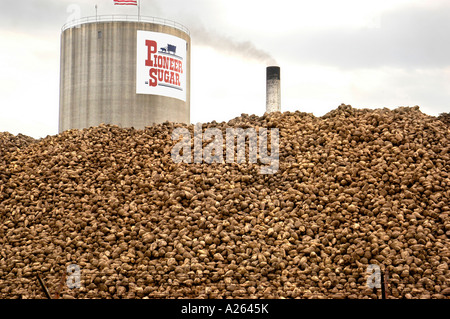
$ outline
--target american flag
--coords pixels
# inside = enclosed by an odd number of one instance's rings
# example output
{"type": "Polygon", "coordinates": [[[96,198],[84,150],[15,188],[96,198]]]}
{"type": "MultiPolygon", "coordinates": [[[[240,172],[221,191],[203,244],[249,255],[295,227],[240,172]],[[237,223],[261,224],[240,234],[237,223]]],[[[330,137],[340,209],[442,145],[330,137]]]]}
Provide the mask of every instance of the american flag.
{"type": "Polygon", "coordinates": [[[137,5],[137,0],[114,0],[114,4],[117,5],[137,5]]]}

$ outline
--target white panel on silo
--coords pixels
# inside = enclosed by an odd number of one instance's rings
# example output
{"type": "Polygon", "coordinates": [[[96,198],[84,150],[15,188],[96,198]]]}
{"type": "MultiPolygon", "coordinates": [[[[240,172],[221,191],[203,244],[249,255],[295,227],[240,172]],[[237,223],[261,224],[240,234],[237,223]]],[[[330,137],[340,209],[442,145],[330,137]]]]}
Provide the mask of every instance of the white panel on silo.
{"type": "Polygon", "coordinates": [[[186,75],[185,64],[187,60],[187,42],[181,38],[159,32],[143,31],[139,30],[137,33],[137,46],[136,93],[141,94],[150,94],[170,97],[186,101],[186,75]]]}

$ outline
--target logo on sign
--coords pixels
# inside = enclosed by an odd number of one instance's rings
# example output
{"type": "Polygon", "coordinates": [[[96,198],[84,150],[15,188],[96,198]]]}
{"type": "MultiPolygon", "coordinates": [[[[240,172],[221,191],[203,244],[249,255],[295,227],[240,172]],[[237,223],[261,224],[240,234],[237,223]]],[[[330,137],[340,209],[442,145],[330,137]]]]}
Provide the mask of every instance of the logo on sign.
{"type": "Polygon", "coordinates": [[[148,85],[153,86],[158,86],[156,85],[164,86],[180,90],[183,90],[181,86],[180,77],[183,72],[183,58],[176,55],[176,46],[168,44],[164,47],[161,47],[157,52],[158,42],[151,40],[146,40],[146,45],[148,48],[148,57],[145,63],[145,65],[150,67],[148,85]]]}

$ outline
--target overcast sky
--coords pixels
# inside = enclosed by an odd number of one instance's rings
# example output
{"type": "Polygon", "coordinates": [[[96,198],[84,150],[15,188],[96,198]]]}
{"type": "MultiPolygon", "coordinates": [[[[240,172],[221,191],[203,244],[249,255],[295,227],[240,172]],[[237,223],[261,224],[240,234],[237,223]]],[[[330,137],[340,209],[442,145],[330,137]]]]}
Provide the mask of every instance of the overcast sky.
{"type": "MultiPolygon", "coordinates": [[[[243,113],[263,115],[265,110],[265,73],[267,64],[276,64],[281,67],[282,111],[298,110],[320,116],[344,103],[357,108],[376,108],[420,105],[422,112],[432,115],[450,111],[450,0],[317,0],[313,1],[271,0],[141,0],[141,15],[172,19],[184,25],[191,31],[192,48],[191,57],[191,122],[227,121],[243,113]]],[[[63,24],[77,16],[95,16],[95,3],[100,15],[119,14],[136,15],[137,7],[113,6],[113,0],[16,0],[0,10],[0,132],[21,133],[37,138],[58,134],[59,99],[60,35],[63,24]]]]}

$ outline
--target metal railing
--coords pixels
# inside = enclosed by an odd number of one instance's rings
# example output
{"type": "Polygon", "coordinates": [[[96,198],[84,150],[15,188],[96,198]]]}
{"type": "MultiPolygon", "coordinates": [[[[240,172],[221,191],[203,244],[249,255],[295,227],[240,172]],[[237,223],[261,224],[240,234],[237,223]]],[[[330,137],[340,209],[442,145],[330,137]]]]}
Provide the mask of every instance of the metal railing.
{"type": "Polygon", "coordinates": [[[63,25],[61,31],[83,24],[99,22],[141,22],[158,24],[173,27],[182,31],[190,35],[190,32],[188,28],[181,24],[171,20],[161,18],[144,16],[130,15],[100,15],[98,16],[92,16],[86,17],[79,19],[72,20],[63,25]]]}

